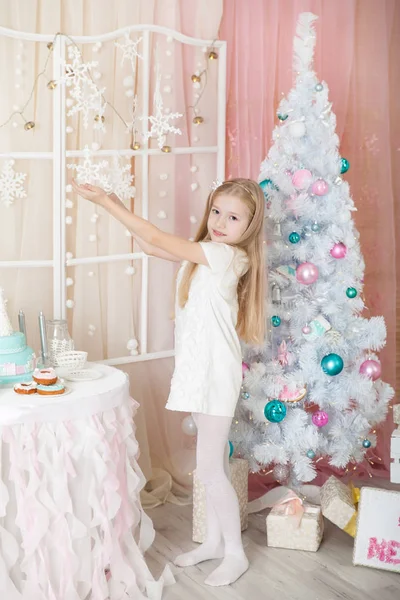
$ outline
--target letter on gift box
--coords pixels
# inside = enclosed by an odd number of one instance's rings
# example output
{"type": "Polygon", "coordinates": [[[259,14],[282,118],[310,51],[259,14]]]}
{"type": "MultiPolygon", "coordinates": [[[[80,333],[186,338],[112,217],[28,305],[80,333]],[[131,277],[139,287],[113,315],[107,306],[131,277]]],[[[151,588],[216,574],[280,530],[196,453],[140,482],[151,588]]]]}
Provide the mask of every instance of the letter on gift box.
{"type": "Polygon", "coordinates": [[[376,556],[381,562],[385,562],[391,564],[400,564],[400,558],[395,558],[397,555],[397,550],[400,549],[400,543],[394,540],[386,541],[384,538],[381,543],[378,543],[377,538],[371,537],[369,541],[368,554],[368,559],[372,559],[376,556]]]}

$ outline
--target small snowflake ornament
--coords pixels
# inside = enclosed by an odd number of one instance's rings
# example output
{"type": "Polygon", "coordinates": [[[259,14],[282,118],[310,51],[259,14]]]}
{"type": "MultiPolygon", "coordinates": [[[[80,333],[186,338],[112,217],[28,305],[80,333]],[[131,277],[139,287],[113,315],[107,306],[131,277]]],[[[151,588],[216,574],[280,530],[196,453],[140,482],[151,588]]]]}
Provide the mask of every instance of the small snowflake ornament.
{"type": "Polygon", "coordinates": [[[142,36],[136,40],[132,40],[130,37],[130,33],[128,30],[125,34],[123,43],[115,42],[115,46],[122,50],[122,54],[121,67],[126,59],[131,62],[132,70],[135,71],[136,69],[136,59],[143,59],[143,56],[139,52],[137,48],[142,39],[142,36]]]}
{"type": "Polygon", "coordinates": [[[109,161],[103,160],[97,163],[92,162],[92,152],[86,144],[83,152],[84,154],[84,159],[82,164],[67,164],[67,168],[76,172],[76,178],[79,183],[87,183],[100,186],[109,194],[112,190],[109,173],[103,173],[109,166],[109,161]]]}
{"type": "Polygon", "coordinates": [[[180,113],[169,113],[164,109],[162,96],[160,90],[160,78],[158,75],[157,79],[156,88],[154,96],[154,102],[155,114],[148,117],[141,117],[141,120],[148,120],[150,124],[150,130],[145,134],[147,138],[156,137],[157,139],[158,147],[161,149],[165,144],[167,134],[170,133],[181,135],[182,131],[178,128],[174,127],[171,123],[172,120],[184,116],[180,113]]]}
{"type": "Polygon", "coordinates": [[[4,163],[2,171],[0,173],[0,199],[6,207],[11,206],[16,198],[25,198],[27,195],[23,187],[23,183],[27,175],[26,173],[16,173],[13,168],[14,160],[9,160],[4,163]]]}
{"type": "Polygon", "coordinates": [[[136,189],[132,184],[134,177],[131,173],[131,165],[128,163],[122,166],[118,157],[114,157],[113,166],[110,172],[110,184],[113,192],[125,203],[135,196],[136,189]]]}

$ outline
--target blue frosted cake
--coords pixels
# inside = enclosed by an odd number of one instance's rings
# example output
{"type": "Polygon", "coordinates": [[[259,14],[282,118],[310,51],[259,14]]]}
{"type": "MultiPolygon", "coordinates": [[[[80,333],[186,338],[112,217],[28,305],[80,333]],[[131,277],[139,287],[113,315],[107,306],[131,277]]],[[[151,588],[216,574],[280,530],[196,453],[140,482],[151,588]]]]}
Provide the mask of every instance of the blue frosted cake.
{"type": "Polygon", "coordinates": [[[33,350],[27,346],[25,335],[20,332],[12,332],[10,335],[0,336],[0,384],[16,383],[24,381],[30,380],[36,365],[36,358],[33,350]]]}

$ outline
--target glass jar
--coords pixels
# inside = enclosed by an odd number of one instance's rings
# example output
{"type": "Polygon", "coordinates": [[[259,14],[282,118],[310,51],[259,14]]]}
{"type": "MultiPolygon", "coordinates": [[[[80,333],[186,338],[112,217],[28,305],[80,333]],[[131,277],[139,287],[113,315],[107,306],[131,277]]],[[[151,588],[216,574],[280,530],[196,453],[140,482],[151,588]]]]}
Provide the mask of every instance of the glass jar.
{"type": "Polygon", "coordinates": [[[46,332],[47,336],[49,357],[52,364],[56,366],[56,356],[65,352],[74,350],[74,343],[68,331],[68,325],[66,320],[48,320],[46,323],[46,332]]]}

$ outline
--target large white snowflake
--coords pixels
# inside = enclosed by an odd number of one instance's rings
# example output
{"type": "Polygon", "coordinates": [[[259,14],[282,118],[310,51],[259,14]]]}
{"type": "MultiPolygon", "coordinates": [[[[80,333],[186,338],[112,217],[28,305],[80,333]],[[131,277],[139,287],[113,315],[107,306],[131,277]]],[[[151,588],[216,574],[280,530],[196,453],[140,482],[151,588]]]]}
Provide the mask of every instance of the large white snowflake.
{"type": "Polygon", "coordinates": [[[99,64],[97,61],[83,62],[81,53],[76,46],[71,46],[69,52],[72,62],[65,64],[65,75],[59,79],[59,83],[64,83],[71,88],[69,93],[74,103],[67,113],[67,116],[72,116],[77,113],[81,112],[82,114],[84,128],[87,129],[89,125],[89,118],[94,112],[94,128],[105,131],[104,118],[103,119],[106,104],[103,100],[103,96],[105,88],[99,89],[91,77],[91,69],[99,64]]]}
{"type": "Polygon", "coordinates": [[[104,170],[108,169],[109,165],[108,161],[104,160],[97,162],[92,162],[92,152],[86,144],[84,151],[84,159],[82,164],[75,164],[71,163],[67,164],[67,168],[76,172],[76,178],[78,183],[88,183],[102,187],[109,194],[112,190],[109,174],[104,170]]]}
{"type": "Polygon", "coordinates": [[[115,46],[122,50],[122,54],[121,67],[126,59],[131,62],[132,69],[135,73],[136,67],[136,59],[143,59],[143,57],[138,51],[137,47],[142,39],[141,37],[135,41],[130,38],[130,33],[126,31],[125,36],[125,40],[123,43],[115,42],[115,46]]]}
{"type": "Polygon", "coordinates": [[[167,113],[164,109],[162,96],[160,90],[160,85],[161,79],[158,75],[157,79],[156,88],[154,96],[155,115],[147,117],[141,117],[141,120],[148,120],[150,124],[150,129],[145,136],[148,138],[153,137],[157,137],[158,146],[160,149],[164,146],[166,139],[166,134],[171,133],[181,135],[182,131],[178,128],[174,127],[170,122],[172,119],[176,119],[184,116],[180,113],[167,113]]]}
{"type": "Polygon", "coordinates": [[[27,175],[26,173],[16,173],[13,168],[15,161],[13,160],[9,160],[4,163],[2,171],[0,173],[0,199],[4,204],[7,207],[11,206],[16,198],[25,198],[27,195],[23,187],[23,183],[27,175]]]}
{"type": "Polygon", "coordinates": [[[131,166],[129,162],[124,166],[121,165],[118,157],[114,157],[113,163],[113,167],[110,172],[110,185],[114,193],[122,200],[126,203],[133,197],[135,196],[136,189],[132,184],[134,177],[131,173],[131,166]]]}

